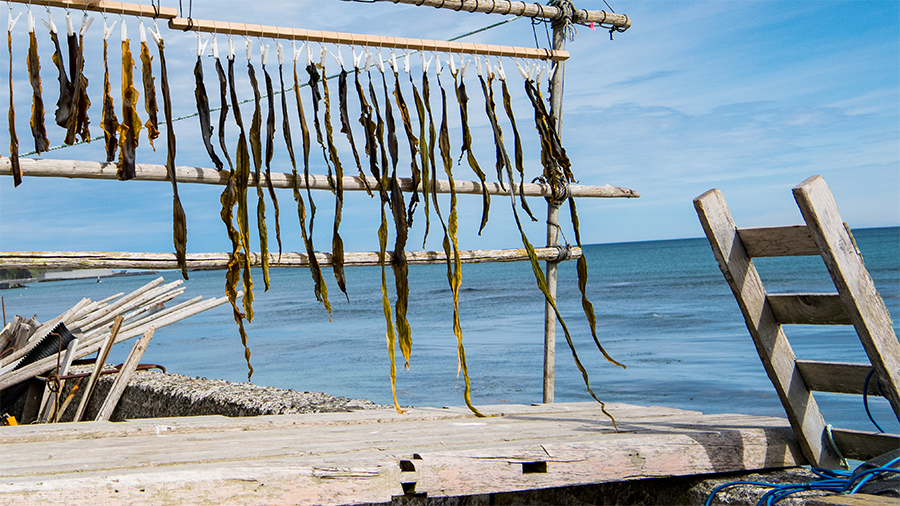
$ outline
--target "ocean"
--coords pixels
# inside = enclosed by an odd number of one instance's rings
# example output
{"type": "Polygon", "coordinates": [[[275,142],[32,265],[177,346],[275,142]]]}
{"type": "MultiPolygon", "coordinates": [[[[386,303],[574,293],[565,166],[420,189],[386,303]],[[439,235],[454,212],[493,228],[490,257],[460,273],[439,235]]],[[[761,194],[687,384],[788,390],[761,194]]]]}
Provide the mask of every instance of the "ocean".
{"type": "MultiPolygon", "coordinates": [[[[666,406],[703,412],[784,416],[783,409],[764,371],[736,303],[704,238],[590,245],[584,248],[590,267],[588,293],[597,311],[599,339],[607,351],[628,368],[624,370],[605,361],[594,344],[581,308],[574,261],[560,265],[558,302],[596,395],[604,401],[666,406]]],[[[380,268],[347,268],[349,302],[341,295],[327,268],[333,322],[314,297],[310,275],[306,269],[272,269],[272,289],[263,293],[261,272],[256,272],[255,320],[247,325],[254,383],[303,391],[315,391],[391,404],[389,365],[380,295],[380,268]]],[[[543,303],[527,262],[464,265],[460,310],[474,404],[535,403],[542,401],[543,303]]],[[[452,331],[452,303],[444,266],[411,266],[409,319],[414,340],[409,370],[405,369],[398,349],[397,390],[401,405],[438,406],[464,405],[462,379],[457,377],[456,341],[452,331]]],[[[142,362],[162,364],[173,373],[246,382],[247,370],[238,333],[228,304],[158,330],[142,362]]],[[[56,316],[85,296],[97,300],[119,292],[129,292],[153,279],[149,275],[91,280],[47,282],[3,291],[7,315],[37,316],[41,322],[56,316]]],[[[876,286],[895,320],[900,312],[900,227],[854,230],[854,235],[876,286]]],[[[852,326],[786,326],[785,330],[798,358],[865,362],[866,357],[852,326]]],[[[754,261],[769,292],[834,292],[834,287],[820,258],[765,258],[754,261]]],[[[860,396],[816,393],[816,397],[827,422],[842,428],[872,430],[860,396]]],[[[555,401],[591,401],[560,328],[557,337],[555,401]]],[[[216,297],[224,295],[223,271],[194,271],[179,301],[198,295],[216,297]]],[[[900,425],[884,398],[869,399],[872,414],[887,432],[900,433],[900,425]]],[[[115,347],[109,361],[122,363],[132,344],[115,347]]],[[[178,271],[160,273],[168,281],[181,278],[178,271]]]]}

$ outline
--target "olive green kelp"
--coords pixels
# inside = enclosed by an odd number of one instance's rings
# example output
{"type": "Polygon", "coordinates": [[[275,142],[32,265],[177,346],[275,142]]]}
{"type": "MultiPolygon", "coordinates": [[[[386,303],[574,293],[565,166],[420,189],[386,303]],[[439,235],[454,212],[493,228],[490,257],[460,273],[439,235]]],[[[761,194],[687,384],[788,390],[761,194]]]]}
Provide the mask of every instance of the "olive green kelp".
{"type": "MultiPolygon", "coordinates": [[[[248,206],[248,189],[250,173],[250,157],[247,145],[246,134],[240,110],[240,104],[236,94],[234,68],[235,59],[233,42],[229,36],[228,75],[228,81],[231,105],[234,112],[235,122],[239,129],[239,135],[235,158],[235,197],[238,209],[237,218],[239,234],[244,252],[242,256],[244,261],[242,278],[244,291],[243,304],[247,321],[252,321],[253,285],[251,275],[248,206]]],[[[248,369],[248,381],[252,376],[253,368],[250,362],[251,353],[249,348],[246,334],[241,333],[241,338],[248,369]]],[[[232,272],[235,277],[237,272],[232,272]]]]}
{"type": "MultiPolygon", "coordinates": [[[[138,138],[142,125],[136,110],[136,105],[139,95],[133,84],[133,71],[135,65],[130,48],[130,38],[128,40],[124,22],[122,28],[122,95],[123,99],[122,108],[122,121],[119,127],[119,138],[120,142],[119,157],[117,163],[117,176],[119,180],[128,180],[134,178],[136,174],[135,159],[135,151],[138,145],[138,138]]],[[[162,65],[163,45],[159,45],[161,64],[162,65]]],[[[168,83],[163,83],[164,88],[168,83]]]]}
{"type": "MultiPolygon", "coordinates": [[[[421,173],[416,160],[418,151],[418,140],[414,134],[411,122],[408,108],[402,94],[400,86],[398,66],[392,50],[392,65],[394,72],[394,95],[401,115],[401,119],[407,138],[410,150],[410,162],[412,178],[412,194],[410,198],[408,213],[407,217],[408,227],[413,226],[413,218],[415,210],[419,201],[418,188],[421,182],[421,173]]],[[[408,68],[408,57],[406,60],[408,68]]]]}
{"type": "MultiPolygon", "coordinates": [[[[327,296],[327,288],[314,248],[312,238],[314,221],[316,209],[309,184],[309,157],[311,145],[310,134],[301,97],[299,80],[297,70],[297,59],[302,51],[302,45],[300,50],[293,49],[294,63],[293,70],[294,90],[302,136],[302,141],[304,172],[304,177],[310,208],[309,232],[307,234],[306,223],[306,210],[302,199],[297,190],[298,183],[295,170],[294,186],[295,190],[294,197],[297,202],[300,221],[302,238],[306,248],[310,264],[310,272],[314,282],[316,300],[323,303],[331,318],[331,306],[327,296]]],[[[289,130],[289,124],[286,113],[284,126],[286,141],[290,137],[289,130]]],[[[294,163],[292,144],[288,143],[292,163],[294,163]]]]}
{"type": "Polygon", "coordinates": [[[142,23],[141,26],[141,44],[140,57],[142,64],[142,80],[144,96],[144,104],[148,117],[147,121],[144,123],[144,127],[147,131],[148,139],[152,149],[155,151],[154,141],[160,134],[158,127],[158,108],[156,96],[155,79],[152,73],[152,57],[150,56],[144,33],[146,32],[142,23]]]}
{"type": "Polygon", "coordinates": [[[254,95],[254,108],[249,135],[249,140],[254,166],[258,200],[257,207],[257,223],[260,242],[260,252],[264,282],[266,292],[270,288],[268,247],[267,240],[267,230],[265,218],[265,207],[264,194],[261,182],[262,159],[261,128],[261,107],[260,102],[261,98],[254,68],[251,61],[250,42],[248,38],[246,42],[248,60],[247,58],[248,73],[254,95]]]}
{"type": "Polygon", "coordinates": [[[13,95],[13,76],[12,63],[13,59],[12,44],[12,31],[21,14],[21,12],[14,20],[10,12],[10,18],[8,24],[8,42],[9,64],[9,98],[8,123],[10,138],[10,159],[14,180],[14,187],[20,186],[22,179],[22,175],[19,163],[18,146],[18,140],[15,128],[15,115],[13,95]]]}
{"type": "Polygon", "coordinates": [[[421,97],[416,87],[411,72],[409,76],[412,87],[415,104],[420,127],[419,134],[419,156],[421,167],[422,196],[424,203],[424,211],[426,222],[423,240],[424,249],[430,227],[430,219],[429,212],[430,208],[429,195],[431,182],[434,178],[432,175],[434,155],[432,151],[436,140],[436,134],[431,113],[430,105],[428,103],[430,92],[427,77],[427,69],[431,60],[426,61],[424,53],[422,53],[423,66],[422,81],[423,90],[421,97]],[[428,110],[428,117],[430,124],[430,139],[426,142],[426,105],[428,110]],[[423,95],[425,100],[423,104],[423,95]]]}
{"type": "Polygon", "coordinates": [[[242,342],[246,347],[247,337],[243,323],[244,315],[240,310],[236,300],[238,295],[237,286],[240,281],[241,268],[244,264],[246,255],[243,251],[242,236],[234,226],[234,218],[233,209],[237,201],[237,186],[234,166],[228,152],[225,137],[225,126],[229,109],[227,94],[228,90],[226,75],[218,55],[217,39],[213,38],[213,47],[216,71],[219,83],[220,101],[219,130],[218,134],[220,147],[229,165],[229,177],[220,199],[222,206],[220,216],[226,227],[227,233],[232,245],[232,253],[227,266],[225,287],[227,296],[232,308],[233,319],[237,325],[242,342]]]}
{"type": "Polygon", "coordinates": [[[34,19],[30,11],[28,11],[29,47],[27,63],[29,78],[32,89],[32,112],[30,124],[35,148],[35,152],[39,155],[47,150],[49,146],[49,142],[44,121],[45,111],[42,95],[42,90],[40,74],[40,64],[37,43],[34,28],[34,19]]]}
{"type": "Polygon", "coordinates": [[[514,144],[515,164],[520,177],[519,196],[522,207],[533,221],[537,221],[529,207],[525,198],[524,189],[524,177],[523,150],[520,136],[511,104],[511,99],[500,59],[498,57],[498,69],[500,73],[504,107],[508,118],[511,124],[514,136],[514,144]]]}
{"type": "Polygon", "coordinates": [[[331,118],[330,94],[324,69],[325,55],[323,47],[322,70],[321,78],[324,100],[324,120],[328,157],[334,167],[334,177],[329,168],[329,176],[335,195],[335,209],[332,246],[332,262],[333,272],[339,287],[349,301],[349,297],[347,293],[343,262],[344,258],[343,240],[339,233],[339,228],[342,216],[343,198],[343,169],[333,139],[333,128],[331,118]]]}
{"type": "Polygon", "coordinates": [[[83,38],[91,23],[85,12],[80,30],[75,34],[70,18],[67,14],[68,38],[68,46],[70,63],[71,81],[73,88],[73,108],[68,118],[66,125],[67,132],[64,142],[69,145],[74,144],[76,134],[81,138],[82,142],[90,142],[89,121],[87,113],[91,103],[87,93],[88,80],[83,73],[84,62],[83,51],[83,38]]]}
{"type": "MultiPolygon", "coordinates": [[[[164,42],[157,28],[155,33],[151,31],[157,44],[160,64],[160,77],[167,132],[167,159],[166,163],[167,173],[172,185],[173,193],[173,234],[176,258],[178,264],[181,269],[184,279],[188,279],[186,264],[186,245],[187,235],[185,215],[178,192],[175,166],[176,146],[176,139],[172,117],[172,105],[168,81],[164,42]]],[[[140,125],[139,120],[135,124],[140,125]]]]}
{"type": "Polygon", "coordinates": [[[276,227],[276,240],[278,245],[279,257],[279,263],[282,252],[282,246],[280,230],[280,210],[271,177],[271,163],[274,152],[275,114],[274,93],[272,80],[268,72],[266,66],[268,57],[269,45],[262,48],[262,67],[266,84],[267,98],[267,112],[265,160],[267,188],[273,203],[275,223],[276,227]]]}
{"type": "Polygon", "coordinates": [[[104,94],[102,112],[102,117],[100,126],[104,133],[105,143],[106,161],[111,162],[115,160],[118,149],[118,141],[117,136],[119,127],[119,123],[116,116],[114,102],[111,93],[111,85],[109,80],[108,57],[108,39],[112,32],[115,22],[111,26],[107,26],[104,20],[103,47],[104,75],[104,94]]]}
{"type": "MultiPolygon", "coordinates": [[[[478,416],[484,416],[471,404],[470,384],[462,339],[462,333],[459,315],[459,292],[462,280],[461,265],[458,243],[458,226],[457,199],[452,169],[453,165],[447,120],[447,101],[446,92],[440,80],[441,70],[439,61],[438,64],[438,85],[441,90],[442,104],[442,116],[439,134],[439,146],[444,169],[448,177],[451,190],[450,212],[448,218],[448,226],[445,232],[443,246],[448,259],[447,276],[451,289],[454,307],[453,328],[454,334],[457,339],[458,371],[462,371],[465,385],[464,398],[466,404],[472,412],[478,416]],[[452,242],[452,270],[450,263],[450,250],[452,242]]],[[[437,195],[433,193],[435,204],[437,210],[437,195]]]]}
{"type": "Polygon", "coordinates": [[[451,55],[449,61],[453,77],[456,94],[459,105],[462,130],[462,145],[460,157],[466,156],[469,164],[480,180],[482,188],[483,204],[482,218],[479,230],[479,236],[488,222],[490,203],[490,195],[485,184],[486,182],[486,176],[479,166],[475,158],[471,148],[472,138],[469,128],[467,107],[468,99],[464,78],[468,68],[468,63],[464,63],[461,69],[455,69],[453,55],[451,55]]]}

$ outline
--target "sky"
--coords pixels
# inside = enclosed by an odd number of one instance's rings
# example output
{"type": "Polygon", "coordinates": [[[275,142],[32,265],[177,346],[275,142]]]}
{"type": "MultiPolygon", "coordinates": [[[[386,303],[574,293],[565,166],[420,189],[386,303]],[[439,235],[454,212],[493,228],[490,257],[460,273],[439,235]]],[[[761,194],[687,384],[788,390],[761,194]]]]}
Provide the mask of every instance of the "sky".
{"type": "MultiPolygon", "coordinates": [[[[812,175],[822,175],[831,188],[844,220],[856,228],[900,225],[900,3],[893,1],[731,1],[723,2],[615,0],[611,7],[632,18],[633,27],[610,40],[608,31],[578,27],[575,39],[569,42],[561,136],[580,184],[629,187],[642,195],[637,199],[580,199],[578,206],[584,244],[671,239],[703,236],[691,199],[714,187],[723,190],[738,226],[790,225],[803,222],[790,189],[812,175]]],[[[11,176],[0,177],[0,250],[172,252],[171,184],[27,177],[23,184],[14,189],[11,176]]],[[[258,2],[249,10],[245,1],[196,0],[191,9],[194,18],[382,35],[445,40],[502,20],[501,16],[393,4],[328,1],[258,2]]],[[[189,253],[229,251],[231,247],[219,217],[221,187],[183,184],[179,188],[187,217],[189,253]]],[[[521,245],[507,198],[494,196],[488,228],[477,234],[482,202],[479,196],[460,196],[460,248],[465,249],[514,248],[521,245]]],[[[195,112],[193,66],[196,61],[196,35],[162,28],[175,117],[195,112]]],[[[376,251],[379,203],[360,192],[346,196],[341,229],[347,251],[376,251]]],[[[24,14],[13,34],[13,80],[20,153],[30,152],[30,89],[24,64],[28,43],[24,14]]],[[[505,60],[518,125],[525,143],[528,179],[541,174],[532,110],[512,61],[505,60]]],[[[548,27],[520,19],[464,39],[469,42],[531,47],[548,45],[548,27]]],[[[87,37],[85,72],[90,81],[92,133],[99,134],[103,76],[101,41],[103,18],[98,13],[87,37]]],[[[467,76],[475,154],[493,181],[493,144],[476,75],[467,76]]],[[[177,165],[213,167],[202,145],[197,117],[176,122],[177,165]]],[[[51,122],[58,91],[48,35],[39,22],[38,36],[51,145],[60,144],[65,133],[51,122]]],[[[303,251],[296,209],[289,190],[278,191],[284,251],[303,251]]],[[[315,239],[318,250],[330,250],[333,198],[328,191],[314,194],[319,209],[315,239]]],[[[45,159],[102,161],[102,141],[44,153],[45,159]]],[[[165,163],[165,129],[153,152],[142,133],[138,163],[165,163]]],[[[525,227],[532,243],[543,243],[545,206],[541,199],[530,199],[539,221],[525,227]]],[[[290,163],[281,137],[279,108],[273,172],[290,172],[290,163]]],[[[242,40],[238,39],[238,96],[243,99],[253,97],[246,75],[242,40]]],[[[118,24],[110,43],[110,71],[114,92],[119,90],[118,24]]],[[[460,133],[458,111],[450,86],[451,145],[458,157],[460,133]]],[[[423,247],[424,219],[421,206],[410,234],[410,250],[423,247]]],[[[348,146],[337,125],[334,135],[348,174],[356,172],[348,146]]],[[[212,106],[218,105],[213,59],[203,60],[212,106]]],[[[409,177],[407,145],[398,121],[401,154],[400,176],[409,177]]],[[[440,249],[438,225],[434,222],[425,248],[440,249]]],[[[326,172],[320,151],[312,150],[312,173],[326,172]]],[[[453,169],[456,179],[476,179],[464,162],[453,169]]],[[[138,19],[125,18],[137,54],[138,19]]],[[[564,237],[574,242],[567,209],[561,213],[564,237]]],[[[300,144],[295,107],[290,101],[295,150],[300,144]]],[[[226,128],[232,156],[238,131],[231,121],[226,128]]],[[[432,105],[438,112],[440,94],[431,72],[432,105]]],[[[0,133],[0,154],[9,154],[6,127],[0,133]]],[[[267,201],[270,242],[274,244],[272,203],[267,201]]],[[[581,1],[577,8],[605,9],[603,2],[581,1]]],[[[357,127],[358,105],[351,99],[351,120],[357,127]]],[[[262,81],[257,40],[253,61],[262,81]]],[[[52,9],[56,22],[62,27],[64,10],[52,9]]],[[[252,113],[252,103],[241,107],[246,122],[252,113]]],[[[0,101],[8,105],[9,91],[3,84],[0,101]]],[[[310,113],[309,88],[303,88],[306,111],[310,113]]],[[[151,48],[159,88],[157,49],[151,48]]],[[[5,75],[9,60],[4,50],[0,59],[5,75]]],[[[421,59],[414,57],[413,72],[421,72],[421,59]]],[[[12,14],[26,11],[24,5],[14,4],[12,14]]],[[[340,68],[329,59],[329,76],[340,68]]],[[[46,18],[46,10],[34,7],[36,16],[46,18]]],[[[277,84],[277,65],[268,65],[277,84]]],[[[404,82],[407,101],[412,97],[408,82],[404,82]]],[[[223,54],[227,38],[217,37],[223,54]]],[[[288,64],[284,80],[292,82],[288,64]]],[[[349,47],[340,51],[349,62],[349,47]]]]}

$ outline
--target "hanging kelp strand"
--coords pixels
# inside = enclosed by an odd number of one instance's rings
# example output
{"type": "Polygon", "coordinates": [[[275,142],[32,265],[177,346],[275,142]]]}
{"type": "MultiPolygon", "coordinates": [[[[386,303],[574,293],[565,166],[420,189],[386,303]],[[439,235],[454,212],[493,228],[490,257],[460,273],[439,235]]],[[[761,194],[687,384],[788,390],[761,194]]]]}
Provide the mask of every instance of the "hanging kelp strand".
{"type": "Polygon", "coordinates": [[[523,187],[524,183],[524,176],[523,151],[521,139],[517,126],[513,110],[511,104],[511,98],[509,93],[504,70],[500,59],[498,57],[497,61],[498,65],[497,69],[500,77],[502,89],[504,109],[511,124],[514,137],[514,147],[515,165],[520,177],[519,196],[522,207],[533,221],[537,221],[530,209],[525,198],[523,187]]]}
{"type": "MultiPolygon", "coordinates": [[[[392,65],[394,73],[394,89],[393,93],[396,100],[410,149],[410,162],[412,178],[412,194],[410,198],[408,213],[407,217],[408,227],[412,227],[414,212],[419,201],[418,188],[421,182],[421,173],[416,160],[418,151],[418,140],[413,131],[408,109],[400,88],[399,75],[396,59],[392,50],[392,65]]],[[[408,65],[408,57],[406,61],[408,65]]]]}
{"type": "Polygon", "coordinates": [[[467,107],[468,99],[464,79],[469,63],[463,63],[461,69],[455,69],[453,55],[451,55],[449,61],[451,72],[454,78],[454,85],[457,98],[459,104],[462,132],[462,145],[460,158],[466,156],[469,166],[473,170],[480,180],[482,188],[483,203],[482,218],[478,233],[481,234],[488,221],[490,202],[490,196],[485,185],[486,177],[484,173],[479,166],[471,149],[472,138],[469,127],[467,107]]]}
{"type": "MultiPolygon", "coordinates": [[[[359,175],[364,184],[366,193],[371,197],[373,196],[371,189],[363,171],[350,124],[347,99],[347,72],[344,68],[339,48],[337,58],[341,66],[341,71],[339,77],[339,104],[341,127],[341,132],[346,135],[357,167],[359,175]]],[[[358,77],[358,69],[357,71],[357,79],[358,77]]]]}
{"type": "Polygon", "coordinates": [[[231,171],[232,175],[234,171],[234,165],[227,148],[225,132],[225,126],[229,109],[227,95],[227,80],[225,72],[218,55],[218,48],[216,39],[214,37],[213,41],[214,45],[215,65],[219,85],[220,95],[220,111],[218,125],[218,135],[219,145],[231,171]]]}
{"type": "Polygon", "coordinates": [[[254,68],[251,59],[252,55],[251,50],[252,46],[250,39],[245,39],[246,46],[248,73],[254,95],[254,108],[249,135],[250,146],[255,170],[255,176],[258,200],[257,205],[257,224],[260,243],[260,251],[265,288],[266,292],[270,287],[268,246],[267,241],[267,229],[265,217],[265,205],[261,174],[262,166],[261,121],[261,98],[254,68]]]}
{"type": "Polygon", "coordinates": [[[343,241],[339,233],[339,229],[342,217],[343,195],[343,170],[333,139],[333,131],[329,90],[325,73],[325,49],[323,45],[321,58],[322,74],[321,78],[324,100],[324,119],[328,156],[334,168],[334,176],[329,169],[329,179],[335,194],[335,208],[332,247],[332,263],[334,276],[339,287],[349,302],[349,298],[346,288],[346,280],[344,272],[344,252],[343,241]]]}
{"type": "MultiPolygon", "coordinates": [[[[243,304],[248,323],[253,320],[252,304],[253,300],[253,285],[251,275],[250,254],[248,189],[250,174],[250,160],[245,131],[240,109],[240,104],[236,95],[234,67],[235,61],[233,40],[229,36],[228,76],[230,99],[236,123],[239,129],[239,135],[235,158],[235,177],[236,197],[238,209],[237,217],[238,227],[241,237],[241,243],[245,252],[242,279],[244,289],[243,304]]],[[[249,362],[250,352],[246,340],[242,337],[242,343],[245,349],[245,357],[249,369],[248,380],[253,370],[249,362]]]]}
{"type": "Polygon", "coordinates": [[[476,57],[475,61],[478,75],[485,101],[485,110],[492,128],[495,145],[496,161],[495,167],[500,185],[502,189],[507,190],[503,184],[503,171],[507,166],[506,157],[503,152],[504,148],[502,139],[502,135],[496,115],[492,84],[493,76],[488,62],[483,70],[480,58],[476,57]],[[483,74],[488,74],[487,83],[483,74]]]}
{"type": "MultiPolygon", "coordinates": [[[[306,57],[307,63],[306,69],[309,77],[308,86],[310,88],[313,105],[313,117],[316,134],[316,139],[322,150],[328,172],[329,182],[333,188],[332,171],[328,151],[324,143],[321,126],[319,119],[319,109],[322,96],[318,85],[320,78],[319,72],[316,65],[312,62],[311,53],[311,46],[307,45],[306,57]]],[[[323,72],[324,70],[324,61],[323,63],[323,72]]],[[[315,213],[312,212],[313,218],[315,213]]],[[[312,229],[312,223],[310,228],[312,229]]]]}
{"type": "MultiPolygon", "coordinates": [[[[119,157],[117,163],[117,175],[119,180],[128,180],[135,177],[135,151],[138,145],[138,136],[142,126],[136,110],[136,105],[139,95],[133,84],[133,71],[135,64],[130,49],[130,41],[127,37],[126,25],[121,23],[123,60],[122,65],[122,122],[119,126],[119,136],[120,144],[119,157]]],[[[163,58],[163,47],[160,45],[160,60],[163,58]]],[[[170,138],[174,139],[174,132],[170,138]]],[[[167,87],[167,82],[162,85],[167,87]]]]}
{"type": "MultiPolygon", "coordinates": [[[[429,186],[432,179],[430,165],[429,166],[430,147],[426,139],[426,120],[425,105],[416,87],[411,73],[409,73],[419,125],[419,157],[421,169],[422,198],[424,201],[424,210],[426,222],[423,240],[423,249],[427,239],[430,226],[430,220],[429,213],[430,209],[429,196],[429,186]]],[[[423,52],[423,72],[422,76],[423,94],[428,95],[427,68],[423,52]]],[[[433,148],[434,140],[434,131],[432,126],[432,134],[431,143],[433,148]]],[[[407,63],[409,59],[409,55],[407,55],[407,63]]]]}
{"type": "Polygon", "coordinates": [[[40,74],[40,64],[33,16],[29,9],[27,16],[28,20],[29,42],[29,47],[27,63],[29,78],[32,89],[32,112],[30,124],[35,148],[35,152],[39,155],[47,150],[49,146],[44,120],[45,112],[42,96],[42,90],[40,74]]]}
{"type": "Polygon", "coordinates": [[[81,27],[78,33],[74,32],[70,17],[66,17],[67,22],[71,80],[73,88],[73,108],[66,123],[67,133],[64,142],[69,145],[74,144],[76,134],[81,137],[82,142],[90,142],[89,123],[87,112],[91,103],[87,94],[88,80],[83,73],[84,60],[83,55],[83,40],[84,34],[89,27],[93,18],[88,18],[86,13],[83,18],[81,27]]]}
{"type": "MultiPolygon", "coordinates": [[[[297,69],[297,59],[302,51],[302,45],[300,50],[293,49],[294,65],[293,69],[294,89],[302,136],[302,141],[304,172],[304,177],[310,208],[309,232],[307,234],[306,223],[306,212],[304,203],[298,191],[298,183],[296,175],[294,183],[295,191],[294,197],[297,202],[301,228],[301,233],[310,263],[310,272],[314,282],[316,300],[323,303],[331,320],[331,307],[327,295],[327,287],[318,262],[313,245],[312,236],[314,220],[316,210],[309,184],[309,158],[311,141],[300,92],[300,87],[297,69]]],[[[285,120],[284,133],[291,157],[292,163],[294,163],[292,146],[288,139],[290,135],[287,114],[284,114],[285,120]]]]}
{"type": "Polygon", "coordinates": [[[114,161],[118,150],[118,141],[117,136],[119,127],[119,123],[116,116],[114,102],[111,93],[111,85],[109,80],[108,57],[108,39],[112,32],[115,22],[111,26],[107,26],[104,19],[103,46],[104,78],[104,94],[102,112],[102,117],[100,126],[104,133],[106,158],[107,163],[114,161]]]}
{"type": "Polygon", "coordinates": [[[158,46],[160,66],[160,76],[167,133],[167,159],[166,163],[167,173],[172,185],[173,193],[173,234],[176,258],[184,279],[188,279],[186,264],[186,218],[178,192],[175,166],[176,144],[176,139],[172,117],[172,106],[168,81],[164,42],[157,28],[155,32],[151,32],[158,46]]]}
{"type": "Polygon", "coordinates": [[[10,9],[8,24],[8,43],[9,65],[9,98],[8,121],[10,140],[10,160],[12,168],[14,180],[14,188],[22,183],[22,175],[19,163],[18,146],[18,140],[15,127],[15,115],[13,93],[13,70],[12,63],[13,59],[12,42],[12,31],[14,27],[21,15],[20,12],[14,20],[10,9]]]}
{"type": "Polygon", "coordinates": [[[211,139],[213,132],[209,107],[209,101],[204,81],[202,61],[202,56],[205,50],[206,43],[201,43],[200,36],[198,32],[198,43],[197,60],[194,67],[195,87],[195,97],[201,133],[201,138],[208,154],[217,171],[224,168],[223,163],[215,152],[211,139]]]}
{"type": "Polygon", "coordinates": [[[67,125],[68,119],[73,107],[73,94],[74,90],[72,85],[68,78],[60,47],[57,28],[48,10],[48,20],[42,20],[50,33],[51,41],[54,46],[54,52],[51,58],[58,71],[58,79],[60,92],[55,113],[55,121],[58,126],[65,128],[67,125]]]}
{"type": "Polygon", "coordinates": [[[439,145],[445,172],[450,182],[451,193],[450,212],[448,218],[448,229],[444,239],[444,249],[450,259],[450,247],[447,236],[452,244],[453,260],[452,270],[448,261],[447,275],[452,294],[454,311],[453,320],[453,328],[454,334],[457,339],[458,371],[463,372],[464,384],[464,399],[468,408],[476,415],[480,417],[485,416],[473,406],[471,401],[470,384],[463,343],[461,326],[459,316],[459,293],[462,279],[461,266],[458,243],[458,229],[457,198],[452,171],[452,159],[447,120],[447,102],[446,93],[440,79],[440,65],[438,62],[438,84],[441,90],[442,100],[442,117],[439,136],[439,145]]]}
{"type": "Polygon", "coordinates": [[[275,114],[274,93],[272,80],[266,68],[268,57],[269,46],[261,46],[262,58],[262,69],[263,69],[267,93],[267,117],[265,157],[266,174],[267,188],[273,204],[276,229],[276,240],[278,245],[279,257],[279,262],[282,251],[282,246],[280,230],[280,212],[278,202],[271,179],[271,163],[274,152],[275,114]]]}
{"type": "Polygon", "coordinates": [[[140,28],[141,38],[140,40],[141,44],[140,57],[142,64],[142,80],[144,96],[144,102],[145,110],[148,114],[148,118],[143,127],[147,130],[148,141],[155,152],[154,140],[160,135],[158,127],[158,108],[156,96],[155,79],[152,72],[152,57],[150,56],[146,38],[144,25],[141,23],[140,28]]]}

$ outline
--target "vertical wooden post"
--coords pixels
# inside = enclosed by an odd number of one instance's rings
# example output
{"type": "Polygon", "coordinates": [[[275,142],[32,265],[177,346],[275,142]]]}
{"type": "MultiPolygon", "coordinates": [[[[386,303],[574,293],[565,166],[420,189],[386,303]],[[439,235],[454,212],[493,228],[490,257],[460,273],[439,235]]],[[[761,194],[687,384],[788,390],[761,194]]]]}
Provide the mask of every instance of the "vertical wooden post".
{"type": "MultiPolygon", "coordinates": [[[[545,303],[544,350],[543,403],[554,403],[556,323],[555,313],[550,303],[545,303]]],[[[550,113],[553,124],[561,138],[561,124],[563,89],[565,63],[560,61],[551,81],[550,96],[550,113]]],[[[548,200],[547,229],[547,247],[554,247],[558,245],[558,223],[559,207],[552,202],[548,200]]],[[[565,33],[567,18],[553,22],[553,49],[565,49],[565,33]]],[[[550,295],[556,300],[557,288],[557,262],[548,260],[546,264],[546,275],[547,285],[550,295]]]]}

